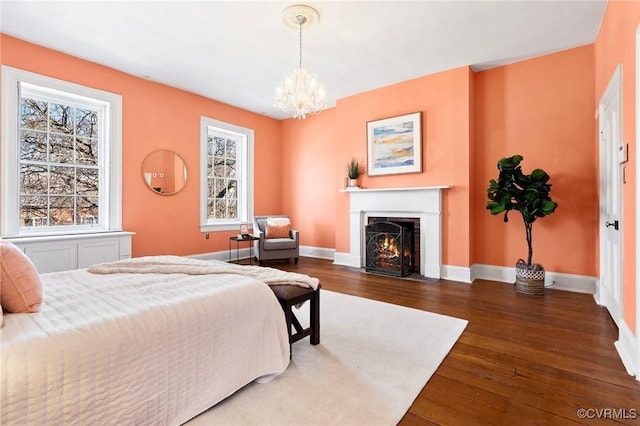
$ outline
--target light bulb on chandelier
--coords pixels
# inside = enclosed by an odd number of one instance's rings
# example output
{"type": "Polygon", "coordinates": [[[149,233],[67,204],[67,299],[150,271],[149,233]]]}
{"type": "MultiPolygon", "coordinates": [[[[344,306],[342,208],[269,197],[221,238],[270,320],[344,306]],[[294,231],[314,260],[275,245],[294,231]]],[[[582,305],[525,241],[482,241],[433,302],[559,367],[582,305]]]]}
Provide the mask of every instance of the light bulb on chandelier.
{"type": "Polygon", "coordinates": [[[299,68],[294,70],[290,75],[286,76],[284,82],[278,85],[276,89],[276,99],[275,106],[285,112],[293,112],[293,118],[304,119],[309,114],[317,113],[326,107],[326,93],[319,83],[316,75],[308,73],[302,66],[302,32],[303,26],[307,28],[316,23],[320,17],[318,11],[306,5],[296,5],[286,8],[283,12],[283,20],[288,27],[299,29],[299,68]]]}

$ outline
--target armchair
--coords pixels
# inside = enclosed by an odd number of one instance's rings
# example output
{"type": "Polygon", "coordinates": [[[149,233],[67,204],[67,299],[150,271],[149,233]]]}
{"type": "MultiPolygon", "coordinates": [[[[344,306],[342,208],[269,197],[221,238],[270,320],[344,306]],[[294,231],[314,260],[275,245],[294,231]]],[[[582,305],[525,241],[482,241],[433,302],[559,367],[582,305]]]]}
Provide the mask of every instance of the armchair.
{"type": "Polygon", "coordinates": [[[293,257],[296,265],[298,263],[299,253],[299,232],[290,228],[289,216],[284,215],[272,215],[268,216],[254,216],[253,223],[253,235],[259,238],[254,242],[255,254],[261,266],[264,260],[289,259],[293,257]]]}

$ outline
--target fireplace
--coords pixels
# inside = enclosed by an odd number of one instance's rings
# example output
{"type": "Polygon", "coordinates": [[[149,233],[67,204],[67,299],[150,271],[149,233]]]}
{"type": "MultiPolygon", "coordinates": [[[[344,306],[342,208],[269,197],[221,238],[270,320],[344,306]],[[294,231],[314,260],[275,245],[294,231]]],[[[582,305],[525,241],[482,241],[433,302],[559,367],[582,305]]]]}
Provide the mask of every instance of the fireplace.
{"type": "Polygon", "coordinates": [[[349,252],[343,253],[338,252],[334,255],[335,263],[355,267],[366,267],[366,240],[364,231],[370,217],[386,217],[395,219],[404,218],[416,218],[420,228],[415,230],[414,234],[418,234],[419,241],[414,244],[416,253],[414,255],[415,268],[414,272],[426,277],[435,278],[441,278],[442,258],[442,228],[441,217],[442,191],[452,186],[435,186],[431,187],[383,188],[362,189],[353,191],[346,191],[349,195],[349,252]]]}
{"type": "Polygon", "coordinates": [[[388,221],[380,221],[372,220],[372,222],[365,226],[365,231],[366,251],[365,256],[366,264],[365,268],[367,272],[372,272],[400,277],[409,276],[414,270],[414,232],[410,223],[396,223],[388,221]]]}

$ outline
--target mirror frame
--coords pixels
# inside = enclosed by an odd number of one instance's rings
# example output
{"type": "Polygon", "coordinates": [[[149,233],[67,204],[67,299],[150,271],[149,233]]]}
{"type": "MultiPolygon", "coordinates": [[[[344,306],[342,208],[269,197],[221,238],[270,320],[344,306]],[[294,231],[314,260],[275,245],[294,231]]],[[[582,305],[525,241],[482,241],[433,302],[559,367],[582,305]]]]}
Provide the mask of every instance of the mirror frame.
{"type": "MultiPolygon", "coordinates": [[[[177,194],[183,190],[186,186],[188,181],[188,169],[187,165],[182,156],[172,150],[168,149],[164,149],[160,148],[162,149],[157,149],[150,152],[145,156],[142,162],[141,169],[141,175],[144,185],[152,192],[158,195],[169,196],[177,194]],[[181,161],[184,175],[184,182],[182,186],[178,189],[171,192],[161,192],[155,189],[147,179],[145,176],[145,173],[156,173],[152,172],[145,171],[145,165],[148,161],[153,155],[159,153],[169,153],[174,155],[174,158],[181,161]]],[[[161,178],[164,178],[163,174],[164,172],[160,171],[159,173],[161,178]]]]}

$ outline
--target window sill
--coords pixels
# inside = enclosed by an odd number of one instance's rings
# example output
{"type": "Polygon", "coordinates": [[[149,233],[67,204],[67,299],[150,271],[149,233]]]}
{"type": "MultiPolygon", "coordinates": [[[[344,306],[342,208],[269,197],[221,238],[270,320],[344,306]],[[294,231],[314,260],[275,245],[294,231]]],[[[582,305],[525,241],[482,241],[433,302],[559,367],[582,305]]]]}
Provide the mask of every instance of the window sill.
{"type": "MultiPolygon", "coordinates": [[[[240,222],[237,223],[223,224],[214,225],[216,224],[200,225],[200,232],[207,232],[230,231],[238,231],[239,233],[240,227],[240,222]]],[[[252,225],[248,224],[250,230],[252,229],[252,225]]]]}

